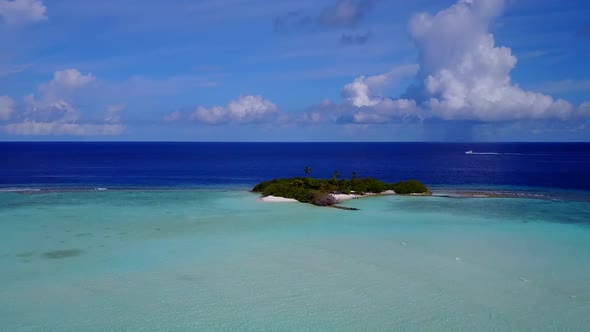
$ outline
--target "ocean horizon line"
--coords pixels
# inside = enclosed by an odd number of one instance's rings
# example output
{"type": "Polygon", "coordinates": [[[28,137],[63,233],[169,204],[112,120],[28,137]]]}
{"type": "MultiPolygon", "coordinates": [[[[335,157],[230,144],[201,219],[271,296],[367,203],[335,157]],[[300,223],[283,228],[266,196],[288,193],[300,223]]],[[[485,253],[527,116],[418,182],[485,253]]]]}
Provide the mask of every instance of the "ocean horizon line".
{"type": "Polygon", "coordinates": [[[199,143],[242,144],[393,144],[479,144],[590,144],[590,141],[216,141],[218,140],[204,141],[176,140],[115,140],[59,140],[11,140],[9,141],[0,141],[0,144],[13,143],[102,143],[199,143]]]}

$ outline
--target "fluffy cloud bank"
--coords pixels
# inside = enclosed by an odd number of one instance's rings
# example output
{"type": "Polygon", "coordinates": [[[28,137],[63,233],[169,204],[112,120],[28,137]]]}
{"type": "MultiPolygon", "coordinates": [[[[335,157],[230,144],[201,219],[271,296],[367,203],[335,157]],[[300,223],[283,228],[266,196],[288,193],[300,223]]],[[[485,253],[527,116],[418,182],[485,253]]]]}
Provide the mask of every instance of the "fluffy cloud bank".
{"type": "MultiPolygon", "coordinates": [[[[81,122],[82,114],[74,105],[73,100],[75,95],[83,88],[90,87],[96,78],[91,74],[84,75],[74,68],[55,72],[52,80],[39,86],[38,95],[32,94],[25,97],[23,105],[18,112],[12,112],[16,122],[6,124],[3,129],[7,134],[16,135],[74,135],[79,136],[114,135],[121,134],[125,128],[120,122],[121,118],[120,114],[124,106],[116,105],[106,108],[104,122],[96,123],[81,122]]],[[[0,115],[6,113],[1,110],[14,108],[14,103],[9,103],[13,100],[7,100],[0,99],[0,115]]],[[[9,117],[11,112],[7,112],[9,117]]]]}
{"type": "Polygon", "coordinates": [[[510,73],[518,61],[509,48],[496,46],[494,36],[488,32],[491,21],[500,15],[505,4],[505,0],[459,0],[456,4],[435,14],[421,13],[412,18],[409,26],[411,36],[419,51],[419,70],[416,76],[417,85],[409,88],[406,98],[394,100],[383,97],[380,90],[393,82],[386,79],[391,73],[366,78],[361,76],[343,88],[342,92],[343,100],[338,109],[349,109],[349,120],[358,123],[386,122],[396,117],[438,118],[445,120],[471,120],[488,122],[499,121],[556,119],[565,120],[579,115],[583,107],[577,109],[566,100],[554,100],[551,96],[522,89],[511,81],[510,73]]]}
{"type": "Polygon", "coordinates": [[[46,8],[42,1],[38,0],[0,0],[0,15],[5,23],[9,25],[23,25],[36,22],[47,20],[46,12],[46,8]]]}
{"type": "Polygon", "coordinates": [[[46,122],[25,121],[25,122],[6,125],[5,128],[6,133],[13,135],[34,136],[92,136],[119,135],[124,131],[124,127],[121,125],[105,124],[86,124],[68,123],[46,122]]]}
{"type": "MultiPolygon", "coordinates": [[[[226,106],[217,106],[209,108],[199,106],[192,115],[192,119],[198,122],[209,124],[236,123],[248,123],[257,122],[268,119],[278,113],[278,107],[270,101],[265,99],[261,96],[246,95],[240,97],[236,100],[232,101],[226,106]]],[[[169,120],[175,117],[179,119],[179,115],[173,116],[171,113],[169,120]]]]}

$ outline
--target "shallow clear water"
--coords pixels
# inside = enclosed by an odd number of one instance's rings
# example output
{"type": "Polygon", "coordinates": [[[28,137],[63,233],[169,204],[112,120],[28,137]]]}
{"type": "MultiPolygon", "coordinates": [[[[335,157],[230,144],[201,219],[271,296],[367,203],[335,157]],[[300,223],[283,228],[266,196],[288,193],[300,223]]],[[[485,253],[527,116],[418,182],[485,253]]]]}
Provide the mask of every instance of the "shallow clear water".
{"type": "Polygon", "coordinates": [[[60,192],[42,194],[0,193],[0,286],[0,330],[13,331],[311,330],[498,331],[585,331],[590,323],[590,202],[513,199],[483,199],[391,196],[361,199],[345,203],[362,210],[348,211],[288,203],[262,203],[254,195],[242,190],[189,190],[185,191],[144,191],[60,192]]]}

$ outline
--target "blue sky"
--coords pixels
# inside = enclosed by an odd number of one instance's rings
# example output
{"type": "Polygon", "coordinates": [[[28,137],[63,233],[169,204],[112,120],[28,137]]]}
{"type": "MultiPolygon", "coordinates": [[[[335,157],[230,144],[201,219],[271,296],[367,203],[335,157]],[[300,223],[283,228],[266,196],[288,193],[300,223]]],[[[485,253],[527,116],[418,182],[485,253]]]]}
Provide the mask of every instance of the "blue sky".
{"type": "Polygon", "coordinates": [[[227,0],[113,0],[91,1],[69,0],[0,0],[0,140],[336,141],[590,141],[590,5],[587,1],[511,0],[301,0],[297,1],[227,0]]]}

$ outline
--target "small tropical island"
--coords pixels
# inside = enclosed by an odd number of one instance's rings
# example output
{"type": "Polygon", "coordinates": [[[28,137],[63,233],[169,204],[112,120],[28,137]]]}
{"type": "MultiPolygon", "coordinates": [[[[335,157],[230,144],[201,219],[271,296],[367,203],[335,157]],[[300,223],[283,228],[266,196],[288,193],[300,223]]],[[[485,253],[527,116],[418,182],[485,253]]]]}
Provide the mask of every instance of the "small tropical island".
{"type": "Polygon", "coordinates": [[[418,180],[410,180],[394,183],[386,183],[370,177],[362,178],[358,177],[354,171],[350,179],[339,178],[339,172],[335,170],[331,179],[315,179],[311,177],[311,169],[308,165],[304,170],[307,176],[302,177],[279,179],[275,179],[257,184],[251,191],[262,195],[263,199],[267,198],[271,201],[295,201],[312,204],[318,206],[336,207],[351,210],[357,210],[352,208],[346,208],[335,206],[344,200],[371,196],[392,194],[409,195],[430,195],[428,188],[418,180]]]}

